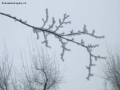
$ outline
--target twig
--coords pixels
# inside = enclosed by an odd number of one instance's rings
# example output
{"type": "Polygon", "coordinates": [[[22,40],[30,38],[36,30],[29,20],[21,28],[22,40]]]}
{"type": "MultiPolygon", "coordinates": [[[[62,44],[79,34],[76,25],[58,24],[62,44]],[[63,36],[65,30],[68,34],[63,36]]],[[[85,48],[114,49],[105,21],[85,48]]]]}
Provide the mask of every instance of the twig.
{"type": "Polygon", "coordinates": [[[92,74],[91,73],[91,67],[96,65],[92,63],[92,57],[96,59],[95,60],[102,58],[100,59],[106,59],[106,57],[96,56],[91,53],[92,49],[99,46],[97,43],[97,45],[93,45],[89,44],[90,45],[85,45],[85,43],[81,38],[81,42],[76,42],[73,37],[72,39],[67,38],[68,36],[72,36],[70,37],[77,35],[83,35],[85,34],[90,36],[96,38],[100,39],[106,37],[104,36],[98,36],[93,34],[95,34],[95,30],[92,31],[92,33],[89,33],[86,27],[86,25],[84,25],[83,30],[84,31],[80,31],[80,30],[76,32],[73,32],[73,30],[69,31],[71,32],[67,34],[63,33],[65,32],[59,33],[56,32],[61,28],[63,28],[63,24],[64,25],[72,23],[70,21],[66,21],[66,19],[70,16],[65,14],[64,15],[62,20],[62,22],[60,18],[59,21],[59,25],[55,27],[57,28],[54,30],[52,30],[55,24],[55,20],[53,16],[52,23],[53,24],[49,25],[49,28],[44,28],[46,24],[47,23],[49,18],[47,17],[49,17],[48,13],[48,9],[46,9],[46,20],[42,19],[43,21],[43,26],[39,28],[31,25],[29,23],[28,25],[26,21],[22,21],[21,19],[17,19],[17,18],[12,16],[8,14],[2,13],[0,11],[0,14],[8,17],[14,19],[14,20],[19,22],[29,27],[33,28],[34,32],[36,32],[37,36],[37,39],[39,39],[39,36],[38,31],[42,31],[44,36],[44,40],[45,39],[42,43],[45,43],[45,46],[51,48],[48,44],[47,36],[50,35],[54,35],[56,39],[57,38],[61,43],[62,50],[61,57],[62,61],[64,61],[64,57],[63,59],[65,51],[70,51],[70,49],[67,49],[66,46],[68,43],[62,41],[64,40],[74,43],[85,48],[86,48],[87,52],[88,51],[90,59],[89,58],[90,62],[88,67],[87,65],[86,67],[88,70],[88,74],[87,79],[89,80],[90,77],[94,75],[92,74]]]}

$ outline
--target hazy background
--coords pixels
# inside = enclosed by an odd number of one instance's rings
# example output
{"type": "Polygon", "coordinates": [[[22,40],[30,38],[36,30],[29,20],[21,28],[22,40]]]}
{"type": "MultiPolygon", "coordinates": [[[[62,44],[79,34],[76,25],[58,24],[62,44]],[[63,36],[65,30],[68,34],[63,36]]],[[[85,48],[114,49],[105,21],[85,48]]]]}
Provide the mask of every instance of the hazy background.
{"type": "MultiPolygon", "coordinates": [[[[105,39],[96,39],[86,35],[78,36],[75,37],[75,40],[81,42],[79,41],[83,38],[85,42],[85,44],[99,44],[101,45],[97,48],[93,50],[93,54],[97,55],[106,56],[106,44],[115,45],[117,41],[118,42],[119,42],[120,36],[120,2],[119,0],[10,0],[12,1],[6,0],[0,0],[0,12],[6,13],[7,14],[11,14],[11,15],[23,20],[23,21],[27,21],[27,23],[33,25],[37,27],[42,27],[43,23],[41,19],[46,17],[45,10],[47,7],[49,11],[49,16],[50,18],[48,24],[46,25],[46,29],[50,23],[51,24],[52,17],[55,17],[58,26],[58,22],[59,18],[63,18],[64,13],[65,13],[71,16],[67,20],[73,22],[69,25],[65,25],[63,29],[60,29],[61,33],[63,31],[68,32],[73,29],[74,31],[81,30],[83,29],[83,25],[86,24],[89,32],[93,32],[92,31],[94,28],[96,32],[95,35],[102,36],[100,35],[105,35],[105,39]],[[6,4],[2,4],[2,2],[9,2],[25,2],[28,4],[22,4],[18,5],[12,4],[10,5],[6,4]]],[[[98,68],[99,64],[103,61],[102,59],[97,62],[93,62],[98,66],[92,68],[92,73],[96,74],[94,75],[96,76],[90,78],[90,81],[87,81],[86,78],[88,71],[85,66],[89,64],[89,57],[88,53],[85,48],[83,48],[72,43],[68,43],[67,47],[71,49],[71,52],[66,52],[64,57],[65,61],[64,63],[60,58],[60,55],[62,51],[61,47],[61,43],[55,38],[53,36],[49,36],[49,45],[53,48],[51,49],[47,49],[51,56],[53,52],[57,54],[56,55],[57,59],[60,64],[62,69],[66,69],[66,71],[64,75],[66,83],[61,84],[60,86],[60,90],[100,90],[103,86],[103,80],[95,75],[100,75],[100,71],[98,68]]],[[[4,49],[4,41],[6,44],[6,46],[8,50],[10,58],[13,55],[14,60],[13,61],[15,67],[20,68],[22,64],[21,58],[20,51],[25,52],[25,53],[28,58],[29,49],[28,44],[28,39],[31,46],[31,39],[39,44],[40,48],[41,47],[41,41],[45,40],[44,39],[42,34],[38,34],[40,35],[40,39],[36,41],[36,34],[33,33],[32,28],[30,28],[18,22],[15,22],[14,20],[4,16],[0,15],[0,53],[1,55],[4,49]]]]}

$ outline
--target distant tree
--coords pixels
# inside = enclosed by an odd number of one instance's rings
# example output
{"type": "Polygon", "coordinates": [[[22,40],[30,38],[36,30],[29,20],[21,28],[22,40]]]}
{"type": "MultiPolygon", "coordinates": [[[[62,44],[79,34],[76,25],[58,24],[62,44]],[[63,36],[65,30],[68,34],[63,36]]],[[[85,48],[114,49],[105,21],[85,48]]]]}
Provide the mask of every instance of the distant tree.
{"type": "Polygon", "coordinates": [[[38,49],[37,47],[37,51],[36,49],[34,53],[34,51],[30,51],[30,54],[31,64],[30,68],[27,68],[24,64],[23,67],[23,75],[24,75],[21,80],[21,84],[22,84],[21,86],[23,87],[22,90],[57,90],[59,88],[59,84],[62,83],[63,79],[62,73],[59,68],[59,66],[55,61],[56,58],[55,57],[51,58],[50,57],[47,53],[44,53],[46,52],[42,50],[44,49],[38,49]]]}
{"type": "Polygon", "coordinates": [[[46,19],[42,19],[43,23],[44,24],[40,27],[38,27],[28,24],[27,21],[23,21],[22,19],[19,19],[14,16],[12,16],[9,14],[7,14],[0,12],[0,15],[3,15],[8,17],[14,19],[14,20],[19,22],[22,23],[22,24],[32,28],[33,29],[33,33],[36,33],[37,37],[38,40],[39,38],[39,32],[43,33],[44,39],[45,40],[41,43],[44,43],[46,47],[51,48],[51,47],[48,43],[48,39],[47,39],[49,35],[51,35],[55,36],[55,38],[59,40],[62,46],[60,47],[62,47],[62,51],[61,56],[62,61],[64,61],[64,57],[63,59],[65,52],[65,51],[69,51],[71,50],[67,48],[66,45],[70,42],[71,42],[78,45],[78,46],[82,46],[84,49],[85,47],[89,55],[89,66],[86,66],[86,67],[88,70],[88,74],[87,79],[89,80],[90,77],[94,75],[91,72],[91,67],[94,66],[96,65],[92,63],[92,58],[94,58],[97,62],[97,59],[105,59],[105,57],[101,57],[100,55],[96,55],[92,54],[92,49],[98,47],[99,45],[100,44],[93,45],[91,44],[85,45],[85,41],[82,39],[81,38],[80,42],[75,41],[74,38],[69,39],[71,38],[68,37],[73,37],[77,35],[87,35],[95,38],[98,39],[104,38],[104,36],[99,36],[95,35],[95,30],[93,30],[90,34],[88,31],[86,26],[85,24],[82,31],[78,30],[77,32],[74,32],[74,30],[72,30],[68,33],[62,32],[60,33],[58,32],[60,28],[63,28],[63,25],[69,24],[72,22],[70,21],[66,21],[66,19],[70,16],[66,14],[63,15],[63,19],[59,19],[59,25],[54,26],[56,25],[55,24],[56,22],[53,16],[52,20],[52,24],[50,24],[48,28],[45,28],[45,26],[48,21],[49,17],[48,13],[48,9],[46,9],[46,19]],[[53,28],[55,26],[55,31],[53,28]]]}
{"type": "MultiPolygon", "coordinates": [[[[8,54],[7,50],[4,50],[2,57],[1,59],[0,57],[0,90],[57,90],[59,88],[59,84],[63,82],[63,73],[59,68],[59,64],[56,63],[55,58],[56,60],[55,56],[52,58],[42,49],[37,48],[37,50],[31,51],[30,50],[30,55],[29,59],[31,59],[31,61],[30,66],[25,65],[25,63],[23,63],[23,65],[22,74],[20,70],[19,72],[13,70],[12,65],[12,63],[10,63],[8,54]]],[[[23,55],[21,55],[21,59],[23,60],[23,55]]]]}
{"type": "Polygon", "coordinates": [[[118,46],[114,46],[114,48],[108,47],[108,51],[107,49],[108,53],[108,55],[104,65],[102,69],[103,73],[102,77],[105,81],[105,85],[107,89],[108,87],[108,90],[120,90],[120,45],[116,45],[118,46]]]}
{"type": "Polygon", "coordinates": [[[10,90],[11,85],[10,87],[11,79],[10,81],[11,75],[11,73],[12,63],[10,63],[9,59],[10,61],[9,56],[7,50],[5,49],[1,57],[0,58],[0,90],[10,90]]]}

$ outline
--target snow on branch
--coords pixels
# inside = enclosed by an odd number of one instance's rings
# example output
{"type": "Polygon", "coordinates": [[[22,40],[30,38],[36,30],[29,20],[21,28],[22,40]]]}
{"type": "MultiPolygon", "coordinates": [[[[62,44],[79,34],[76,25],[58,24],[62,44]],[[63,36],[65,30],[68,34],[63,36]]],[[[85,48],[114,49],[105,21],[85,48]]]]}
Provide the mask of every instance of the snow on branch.
{"type": "Polygon", "coordinates": [[[36,27],[31,25],[26,22],[28,21],[24,21],[8,14],[2,13],[0,11],[0,14],[8,17],[14,19],[14,20],[19,22],[27,26],[32,28],[34,33],[36,33],[37,37],[38,40],[39,38],[39,32],[42,32],[44,37],[44,41],[41,43],[44,43],[46,47],[52,48],[50,47],[52,46],[49,46],[47,37],[49,36],[47,35],[54,35],[56,39],[57,38],[60,41],[62,49],[61,57],[62,61],[64,61],[64,57],[65,51],[70,51],[70,49],[67,49],[66,46],[68,43],[69,42],[71,42],[83,47],[84,49],[85,47],[88,52],[90,58],[89,61],[89,66],[86,66],[86,67],[88,70],[88,74],[87,79],[89,80],[90,77],[94,75],[91,72],[91,67],[96,65],[92,63],[92,58],[96,59],[94,60],[101,59],[106,59],[106,57],[102,57],[98,55],[98,56],[92,54],[92,49],[97,47],[100,45],[96,44],[98,45],[93,45],[91,44],[85,45],[85,41],[82,39],[81,38],[81,42],[78,42],[73,39],[75,38],[70,39],[67,37],[71,36],[72,37],[78,35],[83,35],[85,34],[89,36],[93,37],[97,39],[101,39],[105,37],[106,36],[99,36],[95,35],[95,31],[94,29],[91,33],[89,32],[88,31],[86,27],[86,25],[84,25],[83,30],[83,31],[78,30],[77,32],[74,32],[74,30],[72,30],[68,33],[63,32],[59,33],[56,31],[59,31],[62,27],[63,29],[64,25],[71,24],[71,21],[66,21],[66,19],[70,16],[66,14],[63,15],[63,19],[59,19],[59,25],[57,25],[55,26],[56,21],[55,20],[53,16],[52,20],[52,24],[48,26],[50,27],[46,28],[45,27],[45,26],[49,19],[48,9],[46,9],[46,19],[42,19],[43,23],[42,27],[36,27]],[[55,27],[55,30],[53,30],[53,27],[55,27]],[[64,42],[62,41],[65,40],[64,42]]]}

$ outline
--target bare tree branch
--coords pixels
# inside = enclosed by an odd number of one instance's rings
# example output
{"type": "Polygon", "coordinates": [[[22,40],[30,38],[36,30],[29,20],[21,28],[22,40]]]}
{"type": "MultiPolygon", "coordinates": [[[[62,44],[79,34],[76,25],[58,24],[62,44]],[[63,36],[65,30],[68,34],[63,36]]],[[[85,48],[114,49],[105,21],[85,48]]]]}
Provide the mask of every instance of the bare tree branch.
{"type": "Polygon", "coordinates": [[[120,71],[120,48],[119,50],[120,46],[119,44],[115,46],[113,47],[115,48],[107,47],[108,51],[108,56],[106,61],[102,70],[103,71],[103,75],[102,76],[106,83],[107,81],[108,85],[110,85],[110,88],[109,86],[110,90],[120,90],[120,73],[119,75],[120,71]]]}
{"type": "Polygon", "coordinates": [[[30,68],[27,68],[27,66],[23,65],[24,70],[25,74],[24,72],[25,77],[23,78],[26,78],[21,81],[23,81],[22,84],[23,82],[23,87],[26,87],[27,89],[28,90],[56,90],[57,87],[58,89],[58,84],[60,84],[62,80],[62,75],[61,77],[60,71],[53,58],[51,59],[48,54],[46,54],[45,55],[44,50],[37,48],[37,51],[34,47],[33,49],[35,51],[31,51],[30,49],[30,58],[32,62],[30,68]]]}
{"type": "Polygon", "coordinates": [[[3,90],[10,90],[10,81],[11,71],[12,65],[13,64],[9,63],[9,58],[8,53],[6,49],[6,46],[5,49],[1,58],[0,59],[0,89],[3,90]]]}
{"type": "Polygon", "coordinates": [[[52,20],[52,24],[51,25],[50,24],[48,28],[44,28],[46,24],[48,21],[49,17],[48,13],[48,9],[46,9],[46,20],[42,19],[43,23],[42,27],[39,28],[29,24],[27,24],[27,22],[17,18],[8,14],[7,14],[0,12],[0,14],[8,17],[14,19],[14,20],[19,22],[27,26],[32,28],[33,30],[33,32],[37,34],[37,39],[39,39],[39,35],[38,32],[43,32],[44,40],[42,43],[44,43],[46,47],[52,48],[50,47],[52,46],[49,46],[47,37],[49,36],[47,35],[54,35],[56,39],[57,38],[60,41],[62,49],[61,57],[62,61],[64,61],[64,57],[65,51],[70,51],[70,49],[67,49],[65,45],[69,43],[65,43],[67,42],[71,42],[78,45],[83,47],[84,49],[85,47],[88,52],[90,57],[89,62],[90,62],[89,65],[88,67],[87,65],[88,73],[87,79],[89,80],[90,77],[94,75],[92,74],[91,73],[91,67],[94,66],[95,66],[92,62],[92,57],[96,59],[94,60],[101,59],[106,59],[106,57],[102,57],[98,55],[99,56],[94,55],[91,53],[92,49],[99,46],[98,44],[96,45],[88,44],[90,45],[85,45],[85,43],[81,38],[81,42],[78,42],[73,39],[75,38],[70,39],[67,37],[71,36],[72,37],[78,35],[83,35],[85,34],[95,38],[98,39],[104,38],[106,36],[99,36],[95,35],[95,30],[92,31],[92,33],[89,33],[86,27],[86,25],[84,25],[83,30],[84,31],[77,30],[79,31],[75,32],[73,30],[69,31],[71,32],[66,34],[65,32],[60,33],[56,32],[61,28],[63,28],[63,24],[64,25],[72,23],[70,21],[66,21],[66,19],[70,16],[66,14],[63,15],[63,19],[61,19],[63,20],[59,19],[59,25],[55,27],[57,28],[54,31],[53,28],[56,22],[53,16],[52,20]],[[63,42],[63,40],[66,40],[66,42],[63,42]]]}

